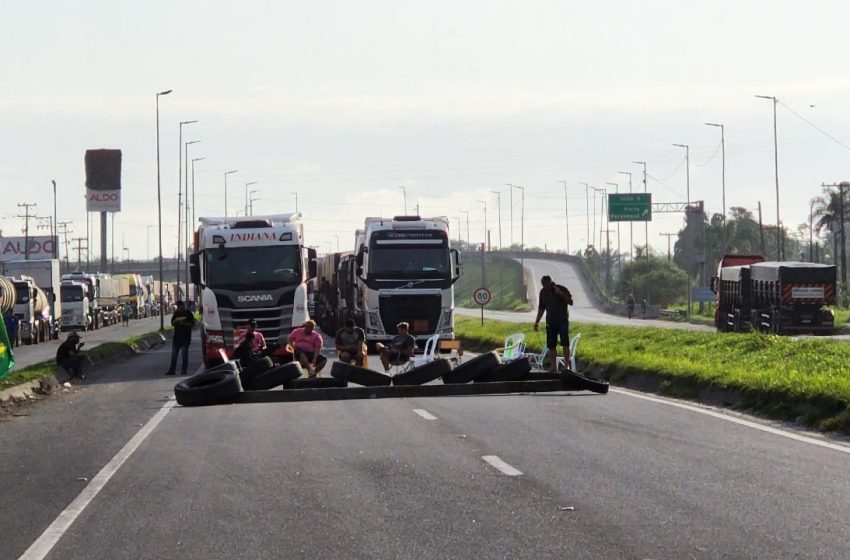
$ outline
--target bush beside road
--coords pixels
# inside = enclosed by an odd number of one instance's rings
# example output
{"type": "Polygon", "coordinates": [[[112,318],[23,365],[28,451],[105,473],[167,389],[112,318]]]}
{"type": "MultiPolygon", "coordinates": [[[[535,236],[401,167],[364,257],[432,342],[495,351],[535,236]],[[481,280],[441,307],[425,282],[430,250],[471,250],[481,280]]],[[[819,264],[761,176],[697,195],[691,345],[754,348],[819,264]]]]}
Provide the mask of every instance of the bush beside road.
{"type": "MultiPolygon", "coordinates": [[[[486,287],[490,290],[492,298],[486,309],[504,311],[527,311],[532,308],[526,301],[523,273],[520,263],[513,259],[487,254],[485,264],[486,287]]],[[[472,299],[473,291],[482,286],[481,275],[481,262],[480,253],[465,253],[463,262],[464,272],[455,287],[457,307],[476,308],[479,306],[472,299]]]]}
{"type": "MultiPolygon", "coordinates": [[[[850,345],[824,339],[799,339],[758,334],[696,332],[651,328],[634,329],[627,327],[573,323],[570,336],[581,333],[577,356],[584,372],[620,384],[658,392],[672,396],[718,402],[761,413],[775,419],[797,421],[823,431],[834,430],[850,434],[850,345]]],[[[469,350],[485,350],[501,346],[508,334],[523,332],[530,351],[538,351],[544,346],[545,332],[534,332],[531,324],[489,320],[482,327],[476,319],[457,317],[456,332],[469,350]]]]}

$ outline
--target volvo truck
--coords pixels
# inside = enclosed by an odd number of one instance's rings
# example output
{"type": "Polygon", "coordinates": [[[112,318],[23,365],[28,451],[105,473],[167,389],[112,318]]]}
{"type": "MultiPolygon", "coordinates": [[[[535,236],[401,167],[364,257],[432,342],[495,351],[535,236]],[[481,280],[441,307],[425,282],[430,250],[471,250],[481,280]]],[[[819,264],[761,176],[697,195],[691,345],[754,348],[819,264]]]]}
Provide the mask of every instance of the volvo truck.
{"type": "Polygon", "coordinates": [[[446,217],[424,218],[417,216],[397,216],[392,218],[366,218],[364,228],[355,233],[356,271],[357,290],[344,302],[350,313],[365,331],[368,345],[373,348],[376,343],[390,341],[397,333],[397,323],[409,322],[409,331],[420,344],[436,333],[442,339],[454,339],[454,284],[460,277],[462,269],[459,251],[449,248],[449,223],[446,217]]]}
{"type": "Polygon", "coordinates": [[[200,297],[201,341],[204,362],[209,366],[221,360],[221,349],[230,357],[234,349],[235,331],[243,329],[249,319],[254,319],[268,344],[280,345],[273,355],[284,356],[287,337],[292,329],[301,326],[309,317],[307,302],[307,284],[316,274],[316,250],[306,247],[300,213],[244,217],[200,217],[200,225],[195,234],[195,251],[190,257],[191,279],[200,297]]]}

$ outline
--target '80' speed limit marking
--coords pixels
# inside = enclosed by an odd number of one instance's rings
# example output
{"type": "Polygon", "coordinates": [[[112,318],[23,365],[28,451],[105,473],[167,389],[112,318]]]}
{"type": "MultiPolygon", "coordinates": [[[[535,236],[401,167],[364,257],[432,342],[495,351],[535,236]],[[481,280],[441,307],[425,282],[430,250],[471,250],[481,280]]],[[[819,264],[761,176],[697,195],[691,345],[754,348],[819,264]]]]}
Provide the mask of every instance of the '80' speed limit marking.
{"type": "Polygon", "coordinates": [[[481,287],[475,290],[473,294],[473,298],[476,304],[483,306],[489,303],[491,299],[491,292],[486,288],[481,287]]]}

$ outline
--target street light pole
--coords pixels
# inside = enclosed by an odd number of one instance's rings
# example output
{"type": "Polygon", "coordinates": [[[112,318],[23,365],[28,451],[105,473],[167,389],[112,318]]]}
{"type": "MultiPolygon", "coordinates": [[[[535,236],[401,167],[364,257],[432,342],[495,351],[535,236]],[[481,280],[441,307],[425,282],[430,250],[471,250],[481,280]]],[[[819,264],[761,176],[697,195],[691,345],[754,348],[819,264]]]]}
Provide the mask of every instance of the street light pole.
{"type": "Polygon", "coordinates": [[[227,179],[228,175],[238,172],[238,170],[232,170],[224,172],[224,200],[225,220],[228,216],[228,194],[227,179]]]}
{"type": "Polygon", "coordinates": [[[590,216],[590,205],[589,192],[592,187],[587,183],[579,183],[585,187],[586,197],[586,217],[587,231],[586,246],[592,246],[590,225],[591,221],[590,216]]]}
{"type": "MultiPolygon", "coordinates": [[[[159,121],[159,96],[171,94],[171,89],[156,93],[156,143],[157,165],[157,192],[158,214],[158,235],[159,257],[159,277],[160,283],[159,296],[159,300],[161,307],[164,300],[163,281],[163,266],[162,243],[162,221],[161,198],[161,183],[160,160],[159,121]]],[[[164,318],[163,314],[164,308],[160,308],[160,330],[164,330],[164,318]]]]}
{"type": "Polygon", "coordinates": [[[514,241],[513,236],[514,227],[513,218],[513,184],[504,184],[509,187],[510,209],[510,233],[509,237],[511,250],[513,250],[514,241]]]}
{"type": "Polygon", "coordinates": [[[565,222],[566,244],[566,253],[570,254],[569,228],[569,219],[568,202],[567,181],[558,181],[564,185],[565,212],[565,222]]]}
{"type": "Polygon", "coordinates": [[[195,162],[205,160],[207,157],[200,157],[198,158],[193,158],[192,161],[192,206],[191,204],[192,212],[192,218],[191,222],[193,226],[193,230],[194,232],[195,216],[196,209],[195,202],[195,168],[194,166],[195,162]]]}
{"type": "MultiPolygon", "coordinates": [[[[685,210],[685,218],[686,248],[688,255],[692,256],[693,252],[690,233],[691,232],[690,223],[690,216],[691,212],[690,199],[689,168],[689,145],[679,144],[672,144],[676,147],[680,147],[685,149],[686,157],[686,196],[687,200],[685,210]]],[[[687,272],[689,281],[688,290],[688,314],[692,314],[691,280],[691,267],[687,265],[687,272]]]]}
{"type": "Polygon", "coordinates": [[[779,194],[778,159],[778,145],[777,122],[777,109],[778,99],[774,96],[755,95],[755,97],[773,101],[773,118],[774,140],[774,154],[775,176],[777,234],[777,260],[780,261],[784,259],[782,248],[781,235],[784,230],[781,227],[780,217],[779,194]]]}
{"type": "Polygon", "coordinates": [[[253,216],[253,202],[260,199],[260,197],[259,196],[255,198],[252,196],[256,193],[262,192],[259,190],[252,190],[249,194],[249,203],[250,215],[253,216]]]}
{"type": "Polygon", "coordinates": [[[404,186],[399,186],[403,193],[404,213],[404,215],[407,215],[407,211],[406,192],[406,187],[404,186]]]}
{"type": "Polygon", "coordinates": [[[53,193],[54,211],[53,218],[51,226],[51,241],[53,244],[53,258],[58,260],[58,242],[57,219],[57,196],[56,181],[52,179],[53,193]]]}
{"type": "MultiPolygon", "coordinates": [[[[182,228],[183,220],[183,206],[185,206],[185,211],[186,221],[188,221],[188,209],[189,205],[188,198],[188,146],[202,141],[198,140],[184,142],[183,150],[184,156],[183,160],[187,162],[186,173],[186,186],[184,190],[182,187],[182,176],[180,177],[181,181],[178,191],[178,225],[177,248],[177,292],[183,294],[181,299],[185,300],[188,293],[188,255],[186,258],[186,273],[185,280],[186,288],[185,292],[181,292],[181,271],[182,253],[184,245],[184,238],[188,241],[188,223],[182,228]],[[183,198],[185,195],[185,203],[183,198]]],[[[187,121],[180,124],[187,124],[198,121],[187,121]]]]}
{"type": "Polygon", "coordinates": [[[483,204],[484,214],[484,239],[483,244],[484,250],[488,250],[488,242],[487,219],[487,207],[486,200],[479,200],[477,201],[483,204]]]}
{"type": "Polygon", "coordinates": [[[245,183],[245,205],[244,210],[245,216],[249,215],[248,210],[249,212],[249,191],[248,187],[252,185],[254,185],[258,183],[257,181],[253,181],[245,183]]]}
{"type": "MultiPolygon", "coordinates": [[[[630,234],[629,255],[629,259],[631,263],[633,260],[633,249],[634,245],[633,234],[633,221],[630,221],[630,234]]],[[[632,194],[632,173],[627,171],[620,171],[619,174],[627,175],[629,178],[629,193],[632,194]]]]}
{"type": "Polygon", "coordinates": [[[295,211],[296,213],[299,212],[298,205],[298,193],[296,192],[292,192],[293,196],[294,194],[295,202],[295,211]]]}
{"type": "Polygon", "coordinates": [[[724,124],[712,123],[704,123],[708,126],[716,127],[720,128],[721,132],[722,180],[722,206],[724,223],[726,220],[726,186],[725,163],[725,128],[724,124]]]}
{"type": "MultiPolygon", "coordinates": [[[[622,273],[621,259],[621,234],[620,223],[618,220],[617,225],[617,238],[618,260],[618,276],[622,273]]],[[[609,182],[607,184],[615,187],[615,193],[618,194],[619,183],[609,182]]],[[[608,222],[610,226],[610,205],[608,202],[608,222]]]]}
{"type": "Polygon", "coordinates": [[[515,185],[511,185],[512,188],[518,188],[521,192],[521,252],[521,265],[524,275],[524,195],[525,189],[523,186],[515,185]]]}
{"type": "Polygon", "coordinates": [[[501,192],[496,190],[491,190],[491,194],[492,193],[497,195],[498,225],[499,247],[500,252],[502,249],[502,240],[501,217],[501,192]]]}
{"type": "MultiPolygon", "coordinates": [[[[647,194],[647,166],[646,162],[640,161],[634,161],[631,163],[641,165],[643,166],[643,177],[644,193],[647,194]]],[[[648,230],[648,221],[645,222],[645,257],[648,261],[649,257],[648,230]]],[[[646,300],[649,300],[648,296],[646,300]]],[[[648,288],[647,291],[648,294],[648,288]]]]}

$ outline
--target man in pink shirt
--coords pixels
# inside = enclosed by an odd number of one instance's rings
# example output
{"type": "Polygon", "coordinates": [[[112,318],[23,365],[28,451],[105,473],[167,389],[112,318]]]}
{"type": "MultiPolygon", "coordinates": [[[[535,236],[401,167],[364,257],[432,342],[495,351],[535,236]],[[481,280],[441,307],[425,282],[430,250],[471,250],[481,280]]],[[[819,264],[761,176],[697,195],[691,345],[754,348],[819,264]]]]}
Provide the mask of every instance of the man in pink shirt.
{"type": "Polygon", "coordinates": [[[294,357],[308,373],[310,377],[316,376],[323,368],[327,364],[327,359],[320,353],[324,342],[321,335],[315,331],[315,321],[309,320],[300,327],[293,330],[288,337],[288,343],[292,346],[294,357]]]}

